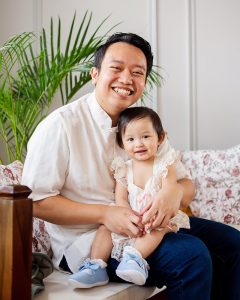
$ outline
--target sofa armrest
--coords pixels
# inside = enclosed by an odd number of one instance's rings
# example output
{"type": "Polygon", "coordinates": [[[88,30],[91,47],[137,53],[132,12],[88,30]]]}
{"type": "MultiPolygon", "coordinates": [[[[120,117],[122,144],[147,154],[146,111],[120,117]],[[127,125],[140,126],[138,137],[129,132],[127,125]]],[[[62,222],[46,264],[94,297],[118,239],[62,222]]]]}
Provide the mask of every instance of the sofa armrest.
{"type": "Polygon", "coordinates": [[[31,300],[31,284],[32,262],[32,200],[28,198],[31,190],[25,186],[17,185],[2,185],[0,188],[0,234],[1,238],[0,243],[0,299],[9,300],[15,300],[20,299],[31,300]]]}
{"type": "Polygon", "coordinates": [[[191,211],[195,216],[216,221],[234,225],[240,225],[240,203],[239,199],[240,187],[240,169],[239,165],[240,159],[240,144],[231,148],[220,150],[207,150],[183,151],[182,154],[181,160],[184,165],[190,172],[196,186],[196,193],[194,199],[190,204],[191,211]]]}

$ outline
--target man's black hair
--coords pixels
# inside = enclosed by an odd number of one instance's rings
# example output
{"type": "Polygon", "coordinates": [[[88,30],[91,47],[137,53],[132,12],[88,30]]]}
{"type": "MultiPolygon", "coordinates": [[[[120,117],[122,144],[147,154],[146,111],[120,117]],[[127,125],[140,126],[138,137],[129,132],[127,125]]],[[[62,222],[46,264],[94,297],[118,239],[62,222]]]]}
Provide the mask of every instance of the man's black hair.
{"type": "Polygon", "coordinates": [[[153,55],[151,49],[151,45],[144,39],[136,34],[132,33],[124,33],[120,32],[114,34],[110,36],[104,44],[99,47],[98,48],[95,52],[94,59],[94,67],[96,67],[99,71],[101,68],[102,61],[109,46],[115,43],[120,42],[124,42],[134,46],[140,49],[144,54],[146,58],[147,64],[146,77],[148,76],[152,68],[153,62],[153,55]]]}

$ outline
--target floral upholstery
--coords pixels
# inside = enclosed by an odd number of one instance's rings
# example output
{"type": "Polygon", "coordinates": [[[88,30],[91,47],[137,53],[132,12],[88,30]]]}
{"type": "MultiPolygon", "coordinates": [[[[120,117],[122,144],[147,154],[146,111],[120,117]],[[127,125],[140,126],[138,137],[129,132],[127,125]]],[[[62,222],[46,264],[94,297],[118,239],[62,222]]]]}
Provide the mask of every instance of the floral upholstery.
{"type": "MultiPolygon", "coordinates": [[[[195,197],[190,206],[192,213],[197,216],[226,223],[240,225],[240,145],[226,150],[208,150],[186,151],[182,152],[182,162],[190,171],[197,188],[195,197]]],[[[50,238],[46,230],[44,221],[33,217],[33,236],[32,251],[50,254],[50,238]]],[[[6,166],[0,164],[0,184],[20,184],[23,166],[21,162],[16,161],[11,164],[6,166]]]]}
{"type": "MultiPolygon", "coordinates": [[[[33,252],[42,252],[48,254],[50,254],[50,239],[48,234],[46,230],[44,221],[36,218],[33,218],[33,230],[32,234],[33,238],[32,249],[33,252]]],[[[8,165],[0,165],[0,185],[4,185],[19,184],[21,183],[21,179],[23,167],[23,164],[19,161],[14,161],[14,162],[8,165]]]]}
{"type": "Polygon", "coordinates": [[[16,184],[20,184],[21,180],[21,177],[23,168],[23,164],[19,161],[14,161],[14,162],[8,165],[0,165],[0,185],[16,184]]]}
{"type": "Polygon", "coordinates": [[[45,222],[42,220],[37,218],[33,218],[33,231],[32,235],[33,239],[32,244],[32,251],[35,252],[40,252],[45,253],[49,255],[51,255],[50,238],[48,233],[46,230],[45,222]]]}
{"type": "Polygon", "coordinates": [[[190,206],[193,215],[226,223],[240,225],[240,145],[235,146],[235,147],[224,150],[208,150],[186,151],[182,153],[182,161],[187,168],[189,169],[197,187],[195,198],[190,206]]]}

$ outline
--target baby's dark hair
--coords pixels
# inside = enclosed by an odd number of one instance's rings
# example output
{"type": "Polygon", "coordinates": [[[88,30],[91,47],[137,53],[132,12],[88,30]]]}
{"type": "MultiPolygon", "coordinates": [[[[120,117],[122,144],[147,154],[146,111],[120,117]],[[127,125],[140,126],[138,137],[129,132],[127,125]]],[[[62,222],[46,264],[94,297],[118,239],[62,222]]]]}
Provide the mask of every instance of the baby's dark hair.
{"type": "Polygon", "coordinates": [[[109,46],[110,46],[115,43],[120,42],[124,42],[134,46],[140,49],[144,54],[146,58],[147,64],[146,77],[147,79],[147,77],[151,71],[153,63],[153,55],[151,49],[151,45],[144,39],[136,34],[132,33],[126,33],[121,32],[111,35],[103,45],[99,46],[95,52],[94,57],[94,67],[96,67],[99,71],[101,68],[102,61],[109,46]]]}
{"type": "Polygon", "coordinates": [[[159,115],[152,109],[151,108],[140,106],[142,107],[131,107],[126,109],[120,114],[118,122],[118,128],[117,132],[116,137],[117,142],[120,147],[123,148],[123,144],[122,137],[124,134],[129,123],[135,120],[138,120],[144,118],[148,118],[151,120],[153,127],[155,130],[157,134],[159,139],[165,134],[159,115]]]}

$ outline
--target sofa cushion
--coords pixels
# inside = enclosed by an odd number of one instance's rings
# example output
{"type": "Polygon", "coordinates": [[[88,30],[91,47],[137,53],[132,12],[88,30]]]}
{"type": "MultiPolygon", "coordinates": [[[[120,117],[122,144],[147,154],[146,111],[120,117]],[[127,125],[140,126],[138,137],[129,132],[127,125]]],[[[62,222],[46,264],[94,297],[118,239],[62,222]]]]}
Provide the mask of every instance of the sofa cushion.
{"type": "MultiPolygon", "coordinates": [[[[44,252],[42,253],[50,254],[50,239],[48,234],[46,230],[44,221],[36,218],[33,218],[33,229],[32,234],[33,238],[32,249],[33,252],[44,252]]],[[[8,165],[0,165],[0,185],[5,185],[20,184],[22,175],[23,165],[20,161],[15,161],[8,165]]]]}
{"type": "Polygon", "coordinates": [[[1,185],[5,185],[20,184],[21,180],[22,172],[23,168],[23,164],[19,161],[14,161],[14,162],[8,165],[0,165],[0,183],[1,185]]]}
{"type": "Polygon", "coordinates": [[[42,220],[37,218],[33,218],[33,227],[32,238],[33,236],[32,245],[32,251],[35,252],[41,252],[51,256],[51,251],[50,238],[48,233],[46,229],[45,222],[42,220]]]}
{"type": "Polygon", "coordinates": [[[235,147],[224,150],[208,150],[186,151],[182,153],[182,161],[184,164],[190,171],[197,188],[195,197],[190,206],[192,213],[196,216],[231,224],[236,224],[240,225],[240,149],[240,145],[235,146],[235,147]]]}

